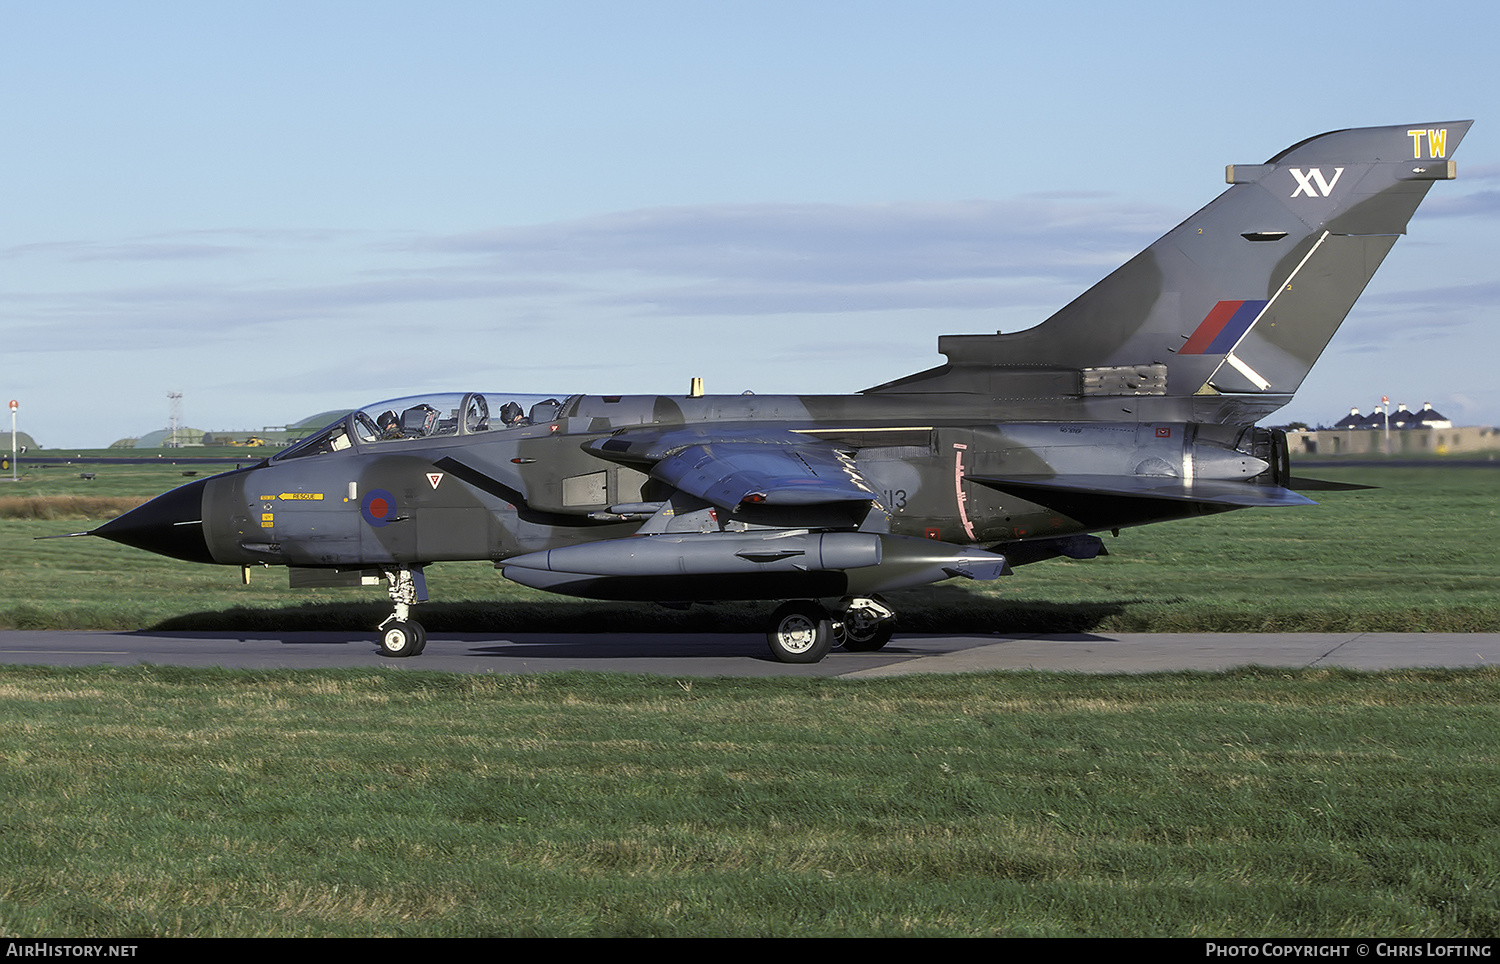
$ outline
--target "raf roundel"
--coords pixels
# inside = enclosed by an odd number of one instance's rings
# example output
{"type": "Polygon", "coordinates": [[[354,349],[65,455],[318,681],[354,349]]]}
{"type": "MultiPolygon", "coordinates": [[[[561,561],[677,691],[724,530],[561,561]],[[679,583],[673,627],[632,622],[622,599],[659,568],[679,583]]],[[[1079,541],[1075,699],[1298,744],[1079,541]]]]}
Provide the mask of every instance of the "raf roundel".
{"type": "Polygon", "coordinates": [[[396,505],[395,497],[388,491],[381,489],[376,489],[369,492],[361,502],[361,512],[366,522],[375,527],[383,527],[391,521],[396,505]]]}

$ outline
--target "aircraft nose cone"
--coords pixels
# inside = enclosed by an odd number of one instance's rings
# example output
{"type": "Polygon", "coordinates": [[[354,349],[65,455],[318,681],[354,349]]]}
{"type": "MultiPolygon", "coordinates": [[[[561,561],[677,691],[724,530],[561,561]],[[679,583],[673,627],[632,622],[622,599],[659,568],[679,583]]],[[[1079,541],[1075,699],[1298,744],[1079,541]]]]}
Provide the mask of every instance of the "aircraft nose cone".
{"type": "Polygon", "coordinates": [[[205,563],[215,562],[208,548],[204,533],[203,516],[204,489],[211,479],[201,479],[170,491],[89,532],[94,535],[136,548],[183,560],[205,563]]]}

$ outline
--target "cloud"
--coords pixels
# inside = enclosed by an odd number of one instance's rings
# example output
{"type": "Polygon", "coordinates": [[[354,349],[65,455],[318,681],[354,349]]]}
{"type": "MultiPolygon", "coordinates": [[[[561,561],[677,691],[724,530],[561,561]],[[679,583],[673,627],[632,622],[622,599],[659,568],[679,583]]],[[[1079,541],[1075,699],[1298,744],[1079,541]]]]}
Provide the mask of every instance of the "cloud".
{"type": "Polygon", "coordinates": [[[88,246],[75,252],[74,259],[80,261],[176,261],[224,258],[244,254],[245,248],[235,246],[203,244],[130,243],[104,246],[88,246]]]}
{"type": "Polygon", "coordinates": [[[1432,308],[1490,308],[1500,302],[1500,278],[1470,284],[1430,287],[1392,292],[1372,297],[1366,301],[1361,301],[1362,306],[1399,310],[1409,316],[1411,307],[1432,308]]]}
{"type": "Polygon", "coordinates": [[[1077,195],[1012,200],[855,205],[774,204],[645,209],[566,222],[436,237],[410,244],[410,249],[425,256],[458,256],[471,259],[466,270],[495,276],[612,279],[590,304],[631,308],[643,314],[735,315],[1011,305],[1018,296],[1051,304],[1058,299],[1054,286],[1079,287],[1113,268],[1175,223],[1168,212],[1077,195]]]}
{"type": "Polygon", "coordinates": [[[1500,190],[1486,190],[1453,197],[1430,197],[1422,204],[1419,217],[1447,218],[1468,217],[1489,218],[1500,217],[1500,190]]]}
{"type": "Polygon", "coordinates": [[[211,231],[108,242],[70,242],[11,249],[4,254],[51,268],[0,294],[12,318],[9,341],[21,350],[64,350],[78,344],[81,333],[99,348],[211,344],[271,325],[300,323],[302,342],[362,327],[427,326],[457,310],[472,321],[504,316],[510,326],[535,318],[742,316],[925,309],[980,309],[1022,305],[1056,306],[1133,254],[1174,222],[1172,214],[1090,193],[1007,200],[853,205],[813,204],[715,205],[642,209],[568,221],[458,234],[378,238],[370,233],[211,231]]]}
{"type": "Polygon", "coordinates": [[[943,279],[1057,272],[1057,267],[1117,260],[1122,247],[1133,251],[1174,222],[1163,212],[1088,199],[1025,198],[1016,200],[855,205],[770,204],[645,209],[559,223],[433,238],[414,246],[425,251],[474,255],[496,270],[552,273],[614,271],[693,279],[808,280],[838,284],[943,279]]]}

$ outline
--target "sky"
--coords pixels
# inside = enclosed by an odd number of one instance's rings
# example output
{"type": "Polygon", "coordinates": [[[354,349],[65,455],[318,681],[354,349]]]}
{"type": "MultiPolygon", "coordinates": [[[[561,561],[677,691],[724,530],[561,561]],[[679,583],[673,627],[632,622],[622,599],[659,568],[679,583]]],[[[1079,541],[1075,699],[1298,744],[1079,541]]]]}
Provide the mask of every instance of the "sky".
{"type": "Polygon", "coordinates": [[[0,401],[18,400],[18,427],[47,449],[98,447],[165,427],[177,392],[184,424],[208,431],[251,431],[392,397],[440,391],[683,395],[696,375],[711,393],[849,393],[939,364],[938,335],[1032,327],[1224,190],[1224,165],[1257,163],[1309,136],[1338,128],[1475,119],[1457,156],[1458,180],[1438,183],[1291,404],[1266,421],[1331,423],[1354,406],[1430,403],[1458,424],[1500,424],[1500,87],[1493,62],[1500,7],[1490,2],[1081,3],[682,0],[111,2],[0,0],[0,401]]]}

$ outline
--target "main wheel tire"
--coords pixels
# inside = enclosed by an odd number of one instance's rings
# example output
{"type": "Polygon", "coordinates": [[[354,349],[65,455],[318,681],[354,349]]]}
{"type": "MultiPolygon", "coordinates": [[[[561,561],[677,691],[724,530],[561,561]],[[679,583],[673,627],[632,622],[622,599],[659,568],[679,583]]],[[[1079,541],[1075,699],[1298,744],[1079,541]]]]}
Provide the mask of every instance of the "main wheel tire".
{"type": "Polygon", "coordinates": [[[818,603],[806,601],[792,601],[784,604],[775,611],[767,638],[772,654],[780,661],[787,663],[815,663],[821,661],[831,649],[833,642],[832,622],[826,610],[818,603]]]}
{"type": "Polygon", "coordinates": [[[895,629],[894,620],[873,620],[867,621],[845,619],[844,630],[843,649],[855,652],[869,652],[881,650],[892,639],[895,629]]]}
{"type": "Polygon", "coordinates": [[[425,639],[419,624],[398,621],[388,625],[383,629],[380,644],[380,652],[383,657],[408,657],[420,652],[420,645],[425,639]]]}

